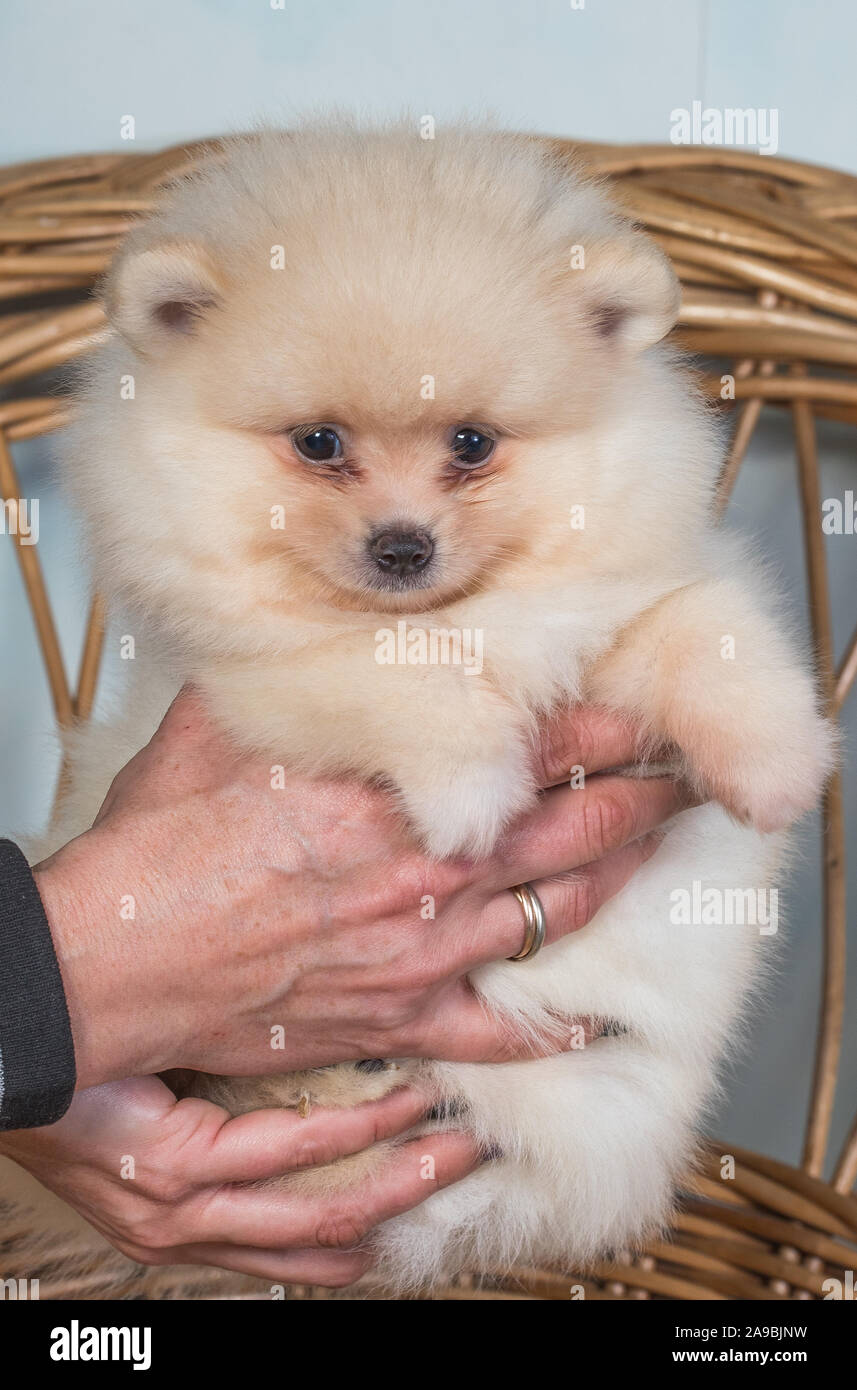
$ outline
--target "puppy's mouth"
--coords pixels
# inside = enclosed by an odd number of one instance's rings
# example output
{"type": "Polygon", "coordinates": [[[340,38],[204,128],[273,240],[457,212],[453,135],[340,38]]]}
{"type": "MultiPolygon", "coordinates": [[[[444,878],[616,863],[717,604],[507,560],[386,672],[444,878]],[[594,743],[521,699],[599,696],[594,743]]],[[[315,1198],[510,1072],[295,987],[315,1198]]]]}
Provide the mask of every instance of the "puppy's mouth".
{"type": "Polygon", "coordinates": [[[391,575],[371,571],[367,568],[360,576],[360,587],[373,594],[379,593],[394,596],[405,596],[421,591],[436,589],[437,568],[431,561],[423,571],[415,574],[391,575]]]}
{"type": "Polygon", "coordinates": [[[368,583],[341,581],[337,584],[335,594],[328,593],[328,600],[339,607],[357,612],[387,614],[423,614],[439,610],[477,590],[479,586],[474,580],[473,585],[431,583],[428,579],[423,584],[383,587],[374,582],[368,583]]]}
{"type": "Polygon", "coordinates": [[[360,607],[369,610],[378,609],[390,613],[402,612],[417,613],[432,610],[449,602],[451,594],[447,587],[438,583],[439,574],[428,571],[422,575],[396,578],[361,574],[353,588],[349,587],[349,598],[360,607]]]}

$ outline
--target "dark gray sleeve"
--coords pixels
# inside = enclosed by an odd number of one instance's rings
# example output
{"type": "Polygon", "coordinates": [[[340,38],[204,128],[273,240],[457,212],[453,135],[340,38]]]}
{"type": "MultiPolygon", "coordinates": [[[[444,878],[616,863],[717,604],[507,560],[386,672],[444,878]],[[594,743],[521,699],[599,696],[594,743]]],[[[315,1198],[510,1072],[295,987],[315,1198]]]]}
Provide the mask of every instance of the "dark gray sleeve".
{"type": "Polygon", "coordinates": [[[76,1080],[74,1049],[65,993],[48,922],[34,878],[23,852],[9,840],[0,839],[0,1130],[30,1128],[53,1123],[63,1115],[71,1102],[76,1080]]]}

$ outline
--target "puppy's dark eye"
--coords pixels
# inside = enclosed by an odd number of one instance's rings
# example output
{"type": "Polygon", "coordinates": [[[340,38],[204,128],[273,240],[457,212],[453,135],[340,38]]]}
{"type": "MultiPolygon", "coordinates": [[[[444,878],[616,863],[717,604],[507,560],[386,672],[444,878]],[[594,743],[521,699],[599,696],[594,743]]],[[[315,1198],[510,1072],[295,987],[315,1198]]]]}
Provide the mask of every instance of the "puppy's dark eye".
{"type": "Polygon", "coordinates": [[[341,457],[343,453],[342,443],[336,431],[326,426],[319,426],[306,431],[301,431],[293,435],[293,444],[298,453],[309,462],[316,463],[328,462],[341,457]]]}
{"type": "Polygon", "coordinates": [[[452,447],[454,455],[453,463],[458,467],[467,469],[481,466],[493,453],[496,441],[491,436],[472,426],[466,425],[456,429],[452,439],[452,447]]]}

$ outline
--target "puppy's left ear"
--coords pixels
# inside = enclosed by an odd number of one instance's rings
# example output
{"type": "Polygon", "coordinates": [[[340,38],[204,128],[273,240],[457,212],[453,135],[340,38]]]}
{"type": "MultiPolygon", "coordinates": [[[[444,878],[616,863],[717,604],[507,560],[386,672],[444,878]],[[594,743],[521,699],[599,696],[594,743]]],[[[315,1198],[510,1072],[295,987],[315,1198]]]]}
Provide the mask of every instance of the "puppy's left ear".
{"type": "Polygon", "coordinates": [[[676,323],[681,299],[681,284],[667,257],[656,244],[643,234],[629,231],[614,238],[583,247],[584,266],[569,273],[580,276],[580,286],[586,316],[596,336],[603,341],[621,344],[632,352],[639,352],[661,340],[676,323]]]}
{"type": "Polygon", "coordinates": [[[109,270],[101,289],[109,319],[126,340],[145,356],[194,333],[202,321],[220,302],[223,289],[213,263],[204,248],[191,243],[169,241],[141,247],[132,244],[122,251],[109,270]]]}

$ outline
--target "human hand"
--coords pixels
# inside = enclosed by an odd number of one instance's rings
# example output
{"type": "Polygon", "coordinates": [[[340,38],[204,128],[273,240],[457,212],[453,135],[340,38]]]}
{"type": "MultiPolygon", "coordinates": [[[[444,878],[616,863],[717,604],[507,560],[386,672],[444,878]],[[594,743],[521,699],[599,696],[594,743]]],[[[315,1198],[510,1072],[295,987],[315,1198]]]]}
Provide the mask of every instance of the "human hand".
{"type": "Polygon", "coordinates": [[[295,774],[273,790],[268,761],[238,753],[209,719],[194,692],[181,692],[152,740],[116,777],[94,826],[35,869],[54,938],[68,1000],[80,1088],[179,1067],[235,1075],[261,1075],[362,1058],[427,1056],[449,1060],[500,1061],[533,1054],[533,1042],[516,1039],[486,1013],[466,982],[468,971],[519,951],[524,933],[522,913],[508,887],[533,880],[546,911],[549,943],[585,925],[658,846],[657,826],[690,802],[687,791],[667,778],[640,780],[595,773],[634,761],[636,738],[628,724],[597,710],[576,710],[550,720],[534,755],[546,794],[535,811],[510,829],[487,859],[432,861],[410,841],[392,795],[353,780],[317,781],[295,774]],[[568,786],[569,767],[586,768],[586,787],[568,786]],[[133,921],[120,911],[133,900],[133,921]],[[273,1049],[272,1029],[283,1030],[273,1049]]]}
{"type": "Polygon", "coordinates": [[[404,1133],[424,1115],[427,1101],[411,1088],[401,1088],[381,1099],[338,1111],[317,1108],[304,1120],[291,1110],[258,1111],[235,1118],[206,1100],[176,1098],[157,1077],[140,1077],[79,1092],[61,1120],[51,1126],[0,1134],[0,1150],[65,1200],[126,1256],[144,1265],[211,1265],[280,1282],[338,1286],[352,1283],[371,1265],[371,1229],[470,1173],[482,1161],[474,1139],[455,1130],[400,1144],[361,1185],[332,1196],[308,1195],[279,1186],[241,1186],[322,1165],[404,1133]],[[430,1141],[434,1175],[427,1178],[424,1154],[430,1141]]]}

